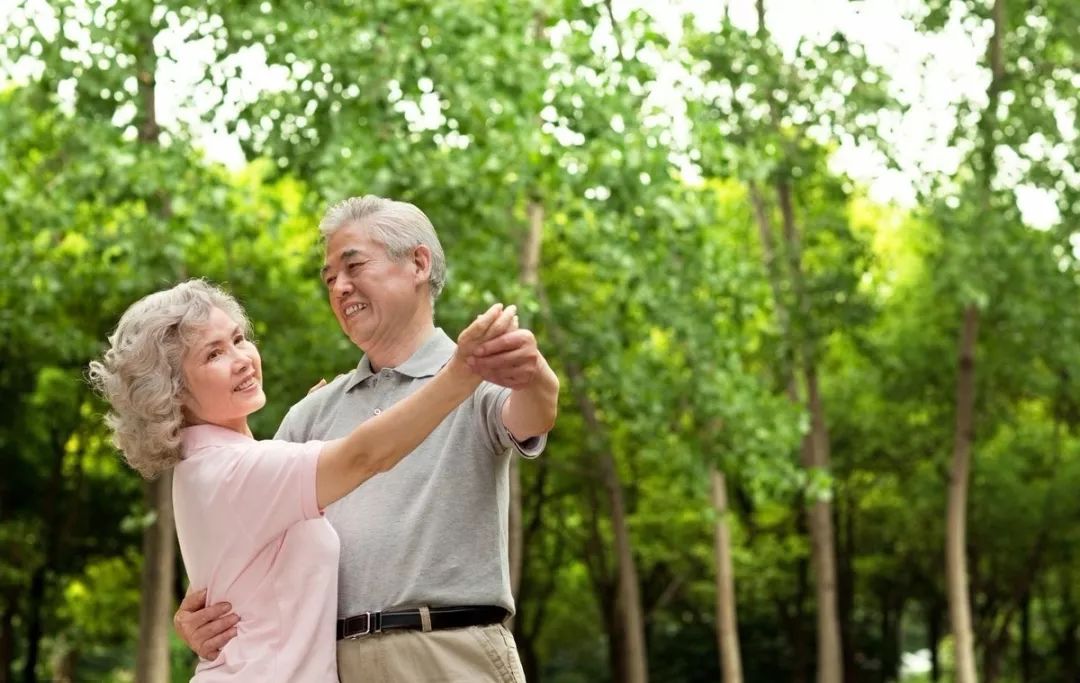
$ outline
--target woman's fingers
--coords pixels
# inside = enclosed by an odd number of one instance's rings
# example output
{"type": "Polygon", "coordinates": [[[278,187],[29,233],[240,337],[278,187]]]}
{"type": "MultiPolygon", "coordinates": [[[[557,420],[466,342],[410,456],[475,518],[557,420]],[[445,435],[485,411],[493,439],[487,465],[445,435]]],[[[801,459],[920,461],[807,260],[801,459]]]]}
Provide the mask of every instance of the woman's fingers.
{"type": "Polygon", "coordinates": [[[486,341],[502,335],[516,328],[517,314],[516,304],[506,307],[488,329],[486,333],[481,341],[486,341]]]}
{"type": "Polygon", "coordinates": [[[486,312],[480,315],[468,326],[461,333],[458,338],[458,346],[472,347],[486,339],[488,331],[493,323],[495,323],[503,311],[503,307],[501,303],[496,303],[489,308],[486,312]]]}

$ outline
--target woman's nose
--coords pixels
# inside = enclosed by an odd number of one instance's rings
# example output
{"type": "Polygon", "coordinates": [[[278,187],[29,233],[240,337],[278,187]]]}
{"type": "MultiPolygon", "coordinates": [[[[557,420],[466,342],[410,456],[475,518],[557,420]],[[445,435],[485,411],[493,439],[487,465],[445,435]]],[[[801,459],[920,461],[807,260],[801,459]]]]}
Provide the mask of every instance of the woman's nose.
{"type": "Polygon", "coordinates": [[[252,364],[252,360],[249,356],[238,349],[234,348],[233,351],[233,367],[234,373],[241,373],[248,369],[252,364]]]}

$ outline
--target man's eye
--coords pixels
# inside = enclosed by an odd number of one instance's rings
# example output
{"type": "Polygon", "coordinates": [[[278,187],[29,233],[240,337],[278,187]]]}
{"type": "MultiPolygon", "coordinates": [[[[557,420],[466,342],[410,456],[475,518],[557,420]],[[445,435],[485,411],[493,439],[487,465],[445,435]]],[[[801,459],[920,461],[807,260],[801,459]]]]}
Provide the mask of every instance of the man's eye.
{"type": "Polygon", "coordinates": [[[327,287],[327,288],[331,288],[335,282],[336,278],[332,277],[326,280],[325,283],[327,287]]]}
{"type": "Polygon", "coordinates": [[[209,361],[211,361],[218,357],[221,353],[220,350],[215,349],[208,354],[207,359],[209,361]]]}

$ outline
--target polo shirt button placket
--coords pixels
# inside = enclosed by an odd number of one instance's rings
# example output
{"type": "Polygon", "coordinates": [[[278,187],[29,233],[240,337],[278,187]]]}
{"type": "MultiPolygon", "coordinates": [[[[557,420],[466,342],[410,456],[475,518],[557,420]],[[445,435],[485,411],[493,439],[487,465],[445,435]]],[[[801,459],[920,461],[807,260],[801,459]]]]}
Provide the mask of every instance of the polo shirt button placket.
{"type": "Polygon", "coordinates": [[[374,415],[380,415],[382,411],[381,410],[380,408],[375,408],[374,411],[374,415]]]}

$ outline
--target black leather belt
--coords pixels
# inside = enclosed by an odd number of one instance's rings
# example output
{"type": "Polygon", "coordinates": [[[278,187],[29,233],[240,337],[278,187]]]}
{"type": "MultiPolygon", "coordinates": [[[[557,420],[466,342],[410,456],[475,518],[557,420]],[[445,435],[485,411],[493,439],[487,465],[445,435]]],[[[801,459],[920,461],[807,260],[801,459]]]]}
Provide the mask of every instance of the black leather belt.
{"type": "MultiPolygon", "coordinates": [[[[392,629],[415,630],[423,630],[423,623],[420,609],[403,610],[380,612],[368,612],[343,619],[337,620],[337,639],[354,639],[392,629]]],[[[502,607],[492,606],[463,606],[459,607],[435,607],[429,609],[431,630],[449,629],[500,623],[509,616],[509,612],[502,607]]]]}

